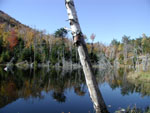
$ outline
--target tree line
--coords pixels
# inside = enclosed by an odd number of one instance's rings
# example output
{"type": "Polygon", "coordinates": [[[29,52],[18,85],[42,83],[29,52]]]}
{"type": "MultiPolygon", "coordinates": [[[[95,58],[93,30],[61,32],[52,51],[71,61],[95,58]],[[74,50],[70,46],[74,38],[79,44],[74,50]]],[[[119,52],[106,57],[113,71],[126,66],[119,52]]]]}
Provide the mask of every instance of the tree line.
{"type": "MultiPolygon", "coordinates": [[[[57,30],[52,34],[47,34],[43,31],[40,31],[33,29],[25,27],[19,28],[21,27],[14,26],[16,27],[10,27],[9,24],[5,23],[1,24],[0,25],[0,64],[4,64],[8,62],[13,58],[13,63],[21,62],[23,61],[27,61],[31,63],[33,62],[40,63],[46,63],[48,62],[53,65],[59,63],[59,65],[62,65],[63,61],[69,61],[67,62],[77,63],[79,62],[79,58],[77,52],[76,53],[76,48],[73,44],[73,43],[72,39],[67,38],[67,34],[68,32],[63,28],[61,28],[57,30]]],[[[91,51],[92,61],[96,63],[98,60],[96,53],[93,49],[91,50],[90,50],[93,45],[89,44],[89,51],[91,51]]]]}
{"type": "MultiPolygon", "coordinates": [[[[56,65],[62,66],[64,62],[77,63],[79,64],[79,57],[76,50],[77,49],[73,44],[73,40],[69,38],[67,38],[67,34],[68,32],[63,28],[58,29],[52,34],[46,34],[45,31],[39,31],[35,29],[32,29],[28,27],[12,26],[10,24],[6,23],[1,23],[0,26],[0,64],[5,64],[11,61],[12,57],[14,59],[12,63],[16,63],[26,61],[29,63],[37,63],[35,64],[42,63],[48,63],[51,65],[56,65]]],[[[135,39],[130,39],[130,36],[123,35],[122,40],[123,41],[118,41],[114,38],[111,42],[110,45],[106,45],[102,43],[96,42],[94,42],[96,35],[92,33],[90,37],[91,41],[87,41],[87,46],[91,61],[94,64],[99,64],[101,59],[104,59],[100,56],[106,57],[108,61],[109,61],[111,65],[115,65],[117,63],[120,65],[131,65],[135,68],[137,63],[142,64],[146,60],[146,56],[149,56],[150,52],[150,37],[143,34],[142,36],[135,39]]],[[[84,38],[87,39],[86,35],[84,38]]],[[[146,62],[148,62],[148,57],[146,62]]]]}

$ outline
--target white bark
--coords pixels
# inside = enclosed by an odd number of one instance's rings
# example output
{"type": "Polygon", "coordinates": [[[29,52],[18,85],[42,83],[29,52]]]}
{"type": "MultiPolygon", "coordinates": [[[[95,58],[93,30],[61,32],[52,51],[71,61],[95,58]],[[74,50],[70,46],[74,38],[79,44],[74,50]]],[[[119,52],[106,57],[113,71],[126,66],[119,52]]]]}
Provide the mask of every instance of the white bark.
{"type": "Polygon", "coordinates": [[[148,65],[148,55],[144,55],[146,56],[142,58],[143,70],[143,71],[147,71],[148,65]]]}
{"type": "Polygon", "coordinates": [[[96,79],[94,76],[92,66],[90,62],[90,60],[88,56],[88,52],[87,49],[83,36],[78,20],[77,14],[75,9],[74,2],[73,0],[65,0],[65,2],[67,10],[69,20],[72,33],[74,42],[75,45],[77,46],[80,59],[83,69],[85,76],[86,82],[88,87],[89,93],[94,105],[94,107],[97,113],[106,113],[108,112],[105,104],[97,84],[96,79]]]}
{"type": "Polygon", "coordinates": [[[140,69],[139,57],[137,55],[136,66],[136,71],[138,72],[140,69]]]}
{"type": "Polygon", "coordinates": [[[128,46],[126,42],[124,45],[124,47],[123,51],[125,64],[127,63],[128,50],[128,46]]]}

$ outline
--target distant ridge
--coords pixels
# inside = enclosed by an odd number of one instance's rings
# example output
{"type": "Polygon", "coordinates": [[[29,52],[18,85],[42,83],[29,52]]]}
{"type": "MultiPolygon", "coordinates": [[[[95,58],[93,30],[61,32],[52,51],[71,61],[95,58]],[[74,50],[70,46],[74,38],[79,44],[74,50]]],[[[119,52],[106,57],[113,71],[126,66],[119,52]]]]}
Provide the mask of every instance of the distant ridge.
{"type": "Polygon", "coordinates": [[[10,27],[24,27],[29,28],[29,27],[23,24],[22,24],[18,21],[4,12],[0,10],[0,24],[5,23],[8,25],[10,25],[10,27]]]}

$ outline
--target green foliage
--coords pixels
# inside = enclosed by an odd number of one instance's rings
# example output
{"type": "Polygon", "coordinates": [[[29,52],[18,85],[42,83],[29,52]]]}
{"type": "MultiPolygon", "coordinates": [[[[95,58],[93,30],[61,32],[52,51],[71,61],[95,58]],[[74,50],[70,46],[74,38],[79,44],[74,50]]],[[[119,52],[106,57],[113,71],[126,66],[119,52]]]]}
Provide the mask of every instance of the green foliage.
{"type": "Polygon", "coordinates": [[[119,63],[122,64],[123,64],[124,58],[123,54],[120,54],[119,57],[119,63]]]}
{"type": "Polygon", "coordinates": [[[34,61],[34,69],[37,69],[38,67],[38,62],[36,61],[34,61]]]}
{"type": "Polygon", "coordinates": [[[2,45],[3,41],[1,37],[0,38],[0,55],[2,53],[3,49],[2,45]]]}
{"type": "Polygon", "coordinates": [[[61,28],[57,30],[54,34],[55,37],[62,37],[60,38],[66,37],[67,33],[68,33],[67,30],[63,29],[65,28],[61,28]]]}
{"type": "Polygon", "coordinates": [[[142,42],[143,51],[146,55],[146,53],[150,53],[150,48],[149,50],[150,46],[150,39],[146,37],[144,37],[141,42],[142,42]]]}
{"type": "Polygon", "coordinates": [[[10,52],[8,51],[3,51],[0,57],[0,63],[3,63],[11,61],[10,60],[10,52]]]}
{"type": "Polygon", "coordinates": [[[122,37],[122,43],[125,43],[123,44],[127,43],[126,44],[129,43],[130,39],[130,37],[125,35],[122,37]]]}
{"type": "Polygon", "coordinates": [[[99,59],[98,58],[97,54],[95,53],[91,53],[89,56],[92,63],[96,63],[97,64],[99,59]]]}
{"type": "Polygon", "coordinates": [[[115,58],[111,58],[113,59],[109,59],[110,63],[113,65],[115,58]]]}
{"type": "Polygon", "coordinates": [[[33,59],[39,63],[43,62],[42,61],[42,55],[37,53],[35,53],[35,59],[33,59]]]}
{"type": "Polygon", "coordinates": [[[124,72],[124,68],[121,68],[121,66],[118,70],[118,72],[119,76],[123,76],[124,72]]]}
{"type": "Polygon", "coordinates": [[[79,61],[79,57],[77,53],[77,49],[74,47],[72,50],[72,62],[74,63],[78,63],[79,61]]]}
{"type": "Polygon", "coordinates": [[[119,45],[121,43],[115,39],[114,38],[111,42],[111,45],[115,46],[113,45],[119,45]]]}
{"type": "Polygon", "coordinates": [[[34,57],[33,50],[32,48],[24,48],[21,52],[19,58],[18,62],[19,61],[25,61],[26,60],[30,62],[31,60],[32,62],[34,58],[32,57],[34,57]]]}
{"type": "MultiPolygon", "coordinates": [[[[72,61],[72,63],[79,63],[79,57],[77,51],[77,49],[73,46],[72,41],[66,38],[68,32],[63,28],[57,29],[55,33],[52,35],[46,35],[44,32],[36,30],[37,29],[32,29],[24,25],[2,13],[3,17],[5,17],[6,20],[4,22],[0,23],[0,63],[4,63],[9,62],[13,57],[14,59],[14,63],[20,63],[18,62],[28,61],[28,63],[34,63],[32,62],[41,63],[49,63],[49,61],[51,65],[59,64],[62,65],[63,61],[72,61]],[[58,37],[60,38],[55,38],[58,37]]],[[[93,43],[94,40],[96,35],[92,33],[91,37],[92,43],[87,44],[90,59],[93,64],[97,64],[99,59],[98,55],[99,57],[100,52],[103,52],[108,58],[108,60],[113,66],[114,60],[118,60],[120,64],[124,64],[126,63],[135,66],[136,60],[132,57],[137,57],[141,55],[150,54],[150,37],[149,37],[144,34],[136,39],[130,39],[130,37],[125,35],[122,37],[122,41],[120,42],[115,39],[112,40],[110,46],[106,46],[105,44],[97,43],[93,43]]],[[[138,63],[141,63],[140,59],[138,63]]]]}

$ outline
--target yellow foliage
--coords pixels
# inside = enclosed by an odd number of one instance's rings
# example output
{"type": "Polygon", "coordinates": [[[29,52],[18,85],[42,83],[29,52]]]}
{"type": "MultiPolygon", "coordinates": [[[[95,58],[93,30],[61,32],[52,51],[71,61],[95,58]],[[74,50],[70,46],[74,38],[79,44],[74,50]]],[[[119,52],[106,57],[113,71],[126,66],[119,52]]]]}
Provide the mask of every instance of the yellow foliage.
{"type": "Polygon", "coordinates": [[[87,45],[88,52],[90,52],[91,48],[91,46],[92,45],[88,44],[87,45]]]}
{"type": "Polygon", "coordinates": [[[8,43],[8,38],[10,33],[8,32],[4,32],[3,35],[3,46],[6,47],[7,47],[8,43]]]}
{"type": "Polygon", "coordinates": [[[147,39],[145,38],[146,37],[142,38],[142,45],[144,45],[146,43],[147,39]]]}
{"type": "Polygon", "coordinates": [[[130,58],[134,56],[134,53],[133,52],[129,52],[128,54],[128,58],[130,58]]]}
{"type": "Polygon", "coordinates": [[[117,84],[120,86],[121,85],[121,81],[119,80],[117,80],[117,84]]]}
{"type": "Polygon", "coordinates": [[[118,51],[122,51],[123,49],[123,45],[121,44],[119,44],[118,51]]]}
{"type": "Polygon", "coordinates": [[[32,45],[35,37],[36,38],[35,36],[34,38],[34,32],[30,31],[29,30],[26,34],[25,38],[26,42],[26,46],[27,48],[30,47],[31,43],[32,45]]]}
{"type": "Polygon", "coordinates": [[[5,31],[6,25],[5,23],[1,24],[0,25],[0,34],[1,34],[5,31]]]}

